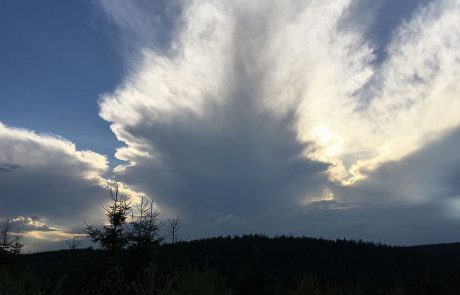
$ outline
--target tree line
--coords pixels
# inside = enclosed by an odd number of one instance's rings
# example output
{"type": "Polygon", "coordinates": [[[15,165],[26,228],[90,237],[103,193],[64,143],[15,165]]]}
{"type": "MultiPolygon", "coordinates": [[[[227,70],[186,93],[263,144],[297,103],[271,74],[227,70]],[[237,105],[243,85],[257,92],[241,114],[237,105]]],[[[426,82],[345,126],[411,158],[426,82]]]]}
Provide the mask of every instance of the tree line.
{"type": "Polygon", "coordinates": [[[106,223],[101,225],[85,224],[84,233],[100,247],[80,249],[81,240],[76,237],[67,241],[68,250],[54,251],[22,255],[12,255],[15,241],[20,242],[22,238],[12,227],[13,222],[1,232],[0,242],[7,251],[0,251],[0,295],[59,295],[170,295],[191,294],[202,295],[215,294],[231,295],[367,295],[399,295],[406,294],[429,295],[436,294],[455,295],[460,293],[460,244],[434,245],[415,247],[395,247],[360,241],[338,240],[328,240],[306,237],[252,235],[219,237],[182,242],[178,235],[181,225],[181,218],[161,220],[152,201],[142,197],[136,205],[115,186],[109,193],[110,201],[104,208],[106,223]]]}

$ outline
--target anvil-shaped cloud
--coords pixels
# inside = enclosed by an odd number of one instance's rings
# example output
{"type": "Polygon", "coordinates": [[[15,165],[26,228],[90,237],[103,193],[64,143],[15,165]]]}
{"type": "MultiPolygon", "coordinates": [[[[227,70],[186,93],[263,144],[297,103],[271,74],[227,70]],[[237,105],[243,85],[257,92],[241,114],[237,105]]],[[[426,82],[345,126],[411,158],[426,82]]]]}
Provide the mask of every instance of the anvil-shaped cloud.
{"type": "MultiPolygon", "coordinates": [[[[382,48],[376,48],[368,37],[367,25],[352,20],[367,11],[356,11],[356,0],[223,1],[211,0],[171,1],[158,7],[147,1],[102,1],[102,6],[128,42],[130,51],[127,56],[133,69],[114,93],[104,95],[100,103],[100,116],[110,122],[114,134],[127,145],[117,150],[116,157],[129,163],[115,169],[121,179],[150,194],[164,210],[184,215],[191,220],[200,220],[210,233],[213,229],[242,231],[267,230],[266,221],[272,217],[271,225],[297,212],[300,205],[319,200],[335,198],[341,202],[367,202],[373,199],[365,193],[373,190],[354,189],[372,181],[388,163],[405,159],[460,126],[460,84],[456,80],[460,75],[460,1],[433,1],[415,11],[409,19],[393,30],[390,41],[382,48]],[[165,18],[167,31],[158,36],[158,26],[165,24],[165,18]],[[377,49],[383,52],[383,58],[376,59],[377,49]]],[[[423,192],[426,196],[407,196],[418,200],[435,198],[428,192],[423,192]]],[[[408,200],[392,199],[393,206],[408,200]]],[[[398,195],[391,192],[381,198],[398,195]]]]}

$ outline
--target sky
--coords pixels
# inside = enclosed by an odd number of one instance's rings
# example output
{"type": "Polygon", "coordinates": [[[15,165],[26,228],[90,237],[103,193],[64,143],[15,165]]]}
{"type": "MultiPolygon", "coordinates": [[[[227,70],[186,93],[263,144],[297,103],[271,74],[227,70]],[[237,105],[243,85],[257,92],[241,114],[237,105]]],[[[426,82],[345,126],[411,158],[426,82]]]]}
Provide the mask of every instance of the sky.
{"type": "Polygon", "coordinates": [[[460,85],[457,80],[460,75],[460,0],[267,0],[168,0],[0,1],[0,221],[9,220],[24,231],[27,252],[64,248],[64,241],[82,233],[84,221],[94,225],[104,222],[102,205],[109,201],[108,190],[116,185],[136,203],[142,195],[152,200],[163,219],[179,216],[183,219],[182,237],[186,239],[252,233],[358,239],[397,245],[460,242],[460,85]]]}

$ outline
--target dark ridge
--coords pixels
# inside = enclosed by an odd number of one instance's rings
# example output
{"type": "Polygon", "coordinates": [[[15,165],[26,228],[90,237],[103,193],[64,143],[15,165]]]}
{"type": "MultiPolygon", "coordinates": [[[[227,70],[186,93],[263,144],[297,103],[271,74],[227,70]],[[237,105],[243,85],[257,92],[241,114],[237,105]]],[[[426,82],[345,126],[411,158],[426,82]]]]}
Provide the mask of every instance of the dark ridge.
{"type": "MultiPolygon", "coordinates": [[[[45,252],[16,256],[15,266],[8,265],[3,258],[4,268],[21,266],[24,272],[43,288],[60,284],[64,294],[78,294],[83,289],[106,284],[108,273],[113,275],[114,270],[119,281],[109,282],[129,286],[125,294],[149,294],[151,293],[134,293],[135,286],[141,286],[146,274],[153,275],[160,289],[169,292],[152,294],[460,294],[460,243],[407,247],[391,246],[361,241],[339,240],[329,240],[305,237],[295,237],[283,236],[270,238],[262,235],[231,236],[219,237],[160,245],[150,252],[145,251],[127,250],[115,255],[105,251],[91,248],[45,252]],[[195,289],[180,289],[186,286],[194,286],[199,289],[205,285],[212,286],[214,291],[193,293],[195,289]]],[[[113,294],[96,291],[88,294],[113,294]]]]}

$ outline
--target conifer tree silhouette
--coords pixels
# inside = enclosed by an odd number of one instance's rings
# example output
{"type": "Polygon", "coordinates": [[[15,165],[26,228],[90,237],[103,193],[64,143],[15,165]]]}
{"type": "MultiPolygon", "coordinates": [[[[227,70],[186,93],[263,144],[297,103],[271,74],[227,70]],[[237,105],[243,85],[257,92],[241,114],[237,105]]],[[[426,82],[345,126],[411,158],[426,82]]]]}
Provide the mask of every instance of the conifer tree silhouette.
{"type": "Polygon", "coordinates": [[[116,252],[126,247],[129,242],[129,231],[126,224],[128,217],[132,210],[131,203],[128,198],[128,197],[120,193],[118,185],[116,184],[115,191],[111,189],[109,194],[112,201],[110,205],[103,206],[108,222],[108,224],[97,227],[89,225],[85,222],[86,227],[84,231],[90,238],[94,242],[99,244],[104,249],[112,252],[116,252]]]}
{"type": "Polygon", "coordinates": [[[161,233],[163,223],[158,220],[159,212],[155,211],[153,201],[149,201],[144,197],[142,197],[141,202],[136,206],[136,210],[132,210],[131,215],[131,222],[129,228],[129,242],[131,247],[136,248],[151,248],[158,245],[163,241],[164,237],[161,233]],[[134,211],[136,211],[136,215],[134,211]]]}

